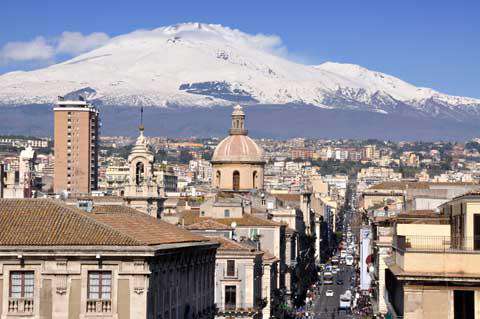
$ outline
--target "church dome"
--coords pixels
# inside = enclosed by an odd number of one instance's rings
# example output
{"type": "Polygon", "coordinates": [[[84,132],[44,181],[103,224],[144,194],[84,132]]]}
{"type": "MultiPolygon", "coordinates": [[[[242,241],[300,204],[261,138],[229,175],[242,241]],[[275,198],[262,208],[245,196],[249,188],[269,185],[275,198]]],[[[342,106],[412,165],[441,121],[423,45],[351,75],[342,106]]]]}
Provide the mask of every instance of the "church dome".
{"type": "Polygon", "coordinates": [[[264,158],[264,154],[262,148],[255,143],[251,138],[245,135],[230,135],[221,141],[216,148],[211,159],[212,163],[219,162],[236,162],[261,163],[265,162],[264,158]]]}
{"type": "Polygon", "coordinates": [[[232,127],[229,131],[230,135],[221,141],[217,146],[213,154],[211,161],[213,163],[264,163],[264,153],[261,147],[247,135],[247,131],[244,127],[244,123],[245,115],[241,106],[237,104],[232,114],[232,127]]]}

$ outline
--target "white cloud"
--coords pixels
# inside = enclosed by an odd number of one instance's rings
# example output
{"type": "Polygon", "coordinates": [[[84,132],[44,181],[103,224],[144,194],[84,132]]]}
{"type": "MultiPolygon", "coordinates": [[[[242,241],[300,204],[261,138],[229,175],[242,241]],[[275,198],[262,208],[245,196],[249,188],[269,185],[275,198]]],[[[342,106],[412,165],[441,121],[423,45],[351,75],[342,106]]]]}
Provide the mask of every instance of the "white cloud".
{"type": "Polygon", "coordinates": [[[51,39],[47,39],[41,36],[36,37],[30,41],[20,42],[9,42],[0,48],[0,64],[3,64],[31,62],[54,63],[55,57],[59,54],[63,54],[75,56],[81,53],[89,51],[98,47],[108,42],[110,38],[107,34],[100,32],[95,32],[88,35],[84,35],[79,32],[63,32],[59,37],[51,39]]]}
{"type": "Polygon", "coordinates": [[[47,42],[47,40],[43,37],[40,36],[30,41],[24,42],[10,42],[4,45],[0,50],[0,61],[4,61],[5,63],[23,61],[45,60],[49,60],[53,58],[55,54],[55,50],[53,46],[47,42]]]}
{"type": "Polygon", "coordinates": [[[249,37],[249,42],[254,46],[260,49],[276,54],[281,55],[286,55],[287,49],[283,44],[282,39],[276,35],[271,35],[257,34],[249,37]]]}
{"type": "Polygon", "coordinates": [[[109,41],[109,37],[106,33],[100,32],[95,32],[88,35],[84,35],[79,32],[63,32],[58,41],[56,49],[57,53],[63,53],[67,54],[74,55],[89,51],[94,49],[104,44],[109,41]]]}

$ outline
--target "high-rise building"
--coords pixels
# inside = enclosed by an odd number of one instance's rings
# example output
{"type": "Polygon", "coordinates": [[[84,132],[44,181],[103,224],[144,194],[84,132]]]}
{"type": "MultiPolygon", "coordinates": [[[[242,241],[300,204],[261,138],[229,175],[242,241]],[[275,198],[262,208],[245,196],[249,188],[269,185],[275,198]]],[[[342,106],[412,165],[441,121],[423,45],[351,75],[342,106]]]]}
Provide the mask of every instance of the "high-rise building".
{"type": "Polygon", "coordinates": [[[86,194],[93,190],[97,190],[98,180],[98,146],[99,114],[98,110],[93,106],[83,99],[77,100],[65,100],[60,97],[54,110],[54,149],[55,155],[54,178],[54,192],[58,193],[66,191],[72,194],[86,194]]]}
{"type": "Polygon", "coordinates": [[[2,163],[0,163],[0,198],[3,198],[4,188],[4,164],[2,163]]]}

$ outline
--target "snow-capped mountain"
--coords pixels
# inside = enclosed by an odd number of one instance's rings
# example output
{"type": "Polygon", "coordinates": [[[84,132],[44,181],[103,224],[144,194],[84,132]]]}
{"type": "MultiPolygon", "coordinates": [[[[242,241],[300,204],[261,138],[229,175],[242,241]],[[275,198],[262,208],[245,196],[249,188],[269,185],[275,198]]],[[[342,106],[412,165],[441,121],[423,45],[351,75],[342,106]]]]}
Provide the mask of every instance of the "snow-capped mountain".
{"type": "Polygon", "coordinates": [[[290,61],[277,53],[281,50],[273,37],[261,35],[251,35],[219,25],[192,23],[186,23],[152,30],[138,31],[112,38],[106,45],[67,61],[34,71],[8,73],[0,76],[0,104],[13,105],[53,103],[57,96],[81,91],[104,105],[149,106],[168,106],[172,105],[199,106],[225,105],[240,102],[246,104],[307,104],[324,108],[340,108],[369,110],[382,113],[415,113],[461,119],[474,115],[480,116],[480,100],[471,98],[451,96],[426,88],[419,88],[392,76],[366,69],[357,65],[328,62],[315,66],[303,65],[290,61]]]}

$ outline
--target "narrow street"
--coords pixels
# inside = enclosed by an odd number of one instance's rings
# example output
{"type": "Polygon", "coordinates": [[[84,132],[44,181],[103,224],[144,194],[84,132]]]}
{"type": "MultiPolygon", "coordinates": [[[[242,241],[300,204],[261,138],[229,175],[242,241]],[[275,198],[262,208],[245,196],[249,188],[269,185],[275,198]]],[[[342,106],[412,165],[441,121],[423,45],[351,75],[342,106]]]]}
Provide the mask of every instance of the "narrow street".
{"type": "MultiPolygon", "coordinates": [[[[314,299],[311,310],[315,319],[345,318],[354,318],[350,309],[340,309],[340,296],[349,290],[353,293],[355,290],[355,265],[346,265],[345,258],[347,254],[351,257],[355,257],[357,253],[358,237],[357,233],[353,228],[356,226],[351,223],[355,218],[355,210],[356,200],[354,196],[355,184],[350,182],[347,194],[344,209],[338,220],[337,229],[341,230],[343,247],[339,246],[335,257],[340,260],[337,273],[333,275],[333,283],[325,285],[324,280],[321,280],[318,290],[314,299]],[[333,291],[333,296],[327,296],[327,290],[333,291]],[[344,255],[340,256],[340,250],[344,250],[344,255]]],[[[332,265],[332,259],[326,264],[332,265]]]]}
{"type": "Polygon", "coordinates": [[[345,310],[339,312],[339,299],[341,294],[345,293],[345,291],[353,286],[351,278],[354,273],[352,266],[341,265],[340,270],[335,277],[334,283],[330,285],[321,285],[319,293],[314,302],[313,310],[316,318],[320,319],[327,318],[353,318],[352,316],[348,315],[345,310]],[[334,290],[334,295],[331,297],[326,297],[325,292],[329,289],[334,290]],[[344,283],[341,285],[337,285],[336,282],[337,279],[341,279],[344,283]]]}

